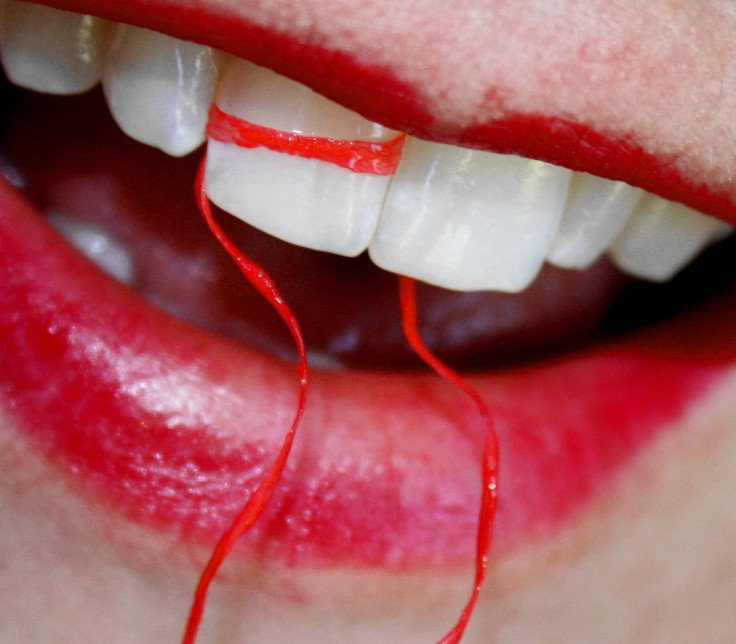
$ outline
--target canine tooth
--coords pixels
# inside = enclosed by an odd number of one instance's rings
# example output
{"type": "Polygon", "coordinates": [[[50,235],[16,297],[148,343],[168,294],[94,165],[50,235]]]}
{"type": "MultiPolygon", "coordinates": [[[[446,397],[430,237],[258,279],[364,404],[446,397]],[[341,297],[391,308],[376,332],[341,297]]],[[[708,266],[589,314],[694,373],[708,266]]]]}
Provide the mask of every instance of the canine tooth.
{"type": "Polygon", "coordinates": [[[107,234],[95,227],[78,222],[57,213],[48,216],[48,221],[64,238],[101,269],[118,281],[127,285],[133,285],[135,272],[132,257],[124,246],[107,234]]]}
{"type": "Polygon", "coordinates": [[[634,208],[641,197],[642,191],[624,183],[611,181],[583,173],[574,173],[571,182],[567,201],[556,240],[548,257],[550,263],[566,268],[584,268],[592,264],[611,244],[624,226],[634,208]]]}
{"type": "Polygon", "coordinates": [[[0,46],[0,57],[8,77],[16,85],[41,92],[60,94],[72,94],[84,92],[94,86],[100,79],[105,52],[109,41],[110,23],[94,17],[14,0],[9,0],[4,8],[0,46]]]}
{"type": "Polygon", "coordinates": [[[537,161],[409,139],[403,157],[389,191],[379,224],[369,249],[372,260],[382,268],[455,290],[496,290],[514,292],[522,291],[536,276],[555,236],[564,205],[570,174],[568,170],[537,161]]]}
{"type": "Polygon", "coordinates": [[[609,251],[609,255],[617,266],[625,272],[654,281],[666,281],[682,268],[708,244],[721,238],[730,227],[721,221],[697,212],[687,207],[650,194],[645,194],[626,225],[609,251]]]}
{"type": "Polygon", "coordinates": [[[110,56],[103,75],[103,86],[109,107],[115,119],[126,134],[139,141],[157,147],[173,156],[183,156],[200,146],[205,137],[204,131],[217,77],[215,56],[210,48],[140,28],[120,26],[116,34],[110,56]]]}
{"type": "MultiPolygon", "coordinates": [[[[325,161],[300,157],[262,147],[244,148],[210,139],[208,145],[205,184],[208,197],[221,208],[271,235],[301,246],[353,257],[365,250],[377,222],[390,177],[352,171],[325,161]]],[[[265,127],[315,137],[323,137],[336,140],[381,142],[394,137],[396,133],[369,121],[322,97],[306,87],[242,60],[233,60],[225,70],[218,86],[215,103],[223,112],[265,127]]]]}

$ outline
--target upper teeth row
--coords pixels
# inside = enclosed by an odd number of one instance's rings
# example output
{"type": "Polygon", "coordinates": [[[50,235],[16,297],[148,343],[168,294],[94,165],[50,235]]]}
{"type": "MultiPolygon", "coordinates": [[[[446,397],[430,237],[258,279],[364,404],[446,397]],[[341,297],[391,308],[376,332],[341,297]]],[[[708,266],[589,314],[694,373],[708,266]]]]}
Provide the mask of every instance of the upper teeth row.
{"type": "MultiPolygon", "coordinates": [[[[536,161],[408,138],[394,177],[356,172],[319,159],[308,159],[261,147],[246,148],[214,140],[208,142],[206,189],[209,197],[225,210],[275,236],[303,246],[351,256],[368,249],[373,261],[381,267],[452,289],[521,291],[534,279],[545,260],[562,267],[587,267],[605,251],[622,270],[653,280],[667,280],[705,246],[731,229],[724,223],[632,187],[536,161]]],[[[112,115],[129,136],[175,155],[187,154],[204,142],[209,108],[213,102],[225,112],[269,128],[342,140],[385,141],[396,134],[331,102],[303,86],[258,67],[199,46],[150,31],[14,0],[2,2],[0,58],[12,82],[38,91],[67,94],[85,91],[101,80],[112,115]]]]}

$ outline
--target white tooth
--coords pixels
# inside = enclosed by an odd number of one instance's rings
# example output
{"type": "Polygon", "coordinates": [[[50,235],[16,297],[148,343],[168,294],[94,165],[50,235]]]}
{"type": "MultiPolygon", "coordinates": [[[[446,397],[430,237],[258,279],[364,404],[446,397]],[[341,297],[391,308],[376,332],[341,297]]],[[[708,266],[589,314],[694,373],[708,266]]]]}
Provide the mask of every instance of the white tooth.
{"type": "Polygon", "coordinates": [[[108,22],[94,17],[27,3],[10,0],[4,8],[0,46],[0,57],[8,77],[16,85],[41,92],[60,94],[72,94],[84,92],[94,86],[100,79],[103,61],[108,43],[111,26],[108,22]]]}
{"type": "MultiPolygon", "coordinates": [[[[206,193],[211,200],[223,209],[271,235],[301,246],[353,257],[365,250],[375,228],[390,177],[352,171],[325,161],[294,156],[262,147],[250,148],[209,140],[206,170],[206,193]]],[[[333,139],[378,142],[393,138],[396,134],[320,96],[308,88],[267,70],[240,60],[233,60],[224,72],[217,90],[216,104],[224,112],[252,123],[277,130],[333,139]]]]}
{"type": "Polygon", "coordinates": [[[116,34],[109,59],[103,78],[103,86],[108,104],[115,119],[126,134],[139,141],[157,147],[171,155],[182,156],[197,148],[204,140],[204,133],[217,76],[215,55],[210,48],[179,40],[156,32],[132,27],[120,26],[116,34]]]}
{"type": "Polygon", "coordinates": [[[555,236],[564,205],[571,171],[543,162],[409,139],[388,195],[377,230],[369,249],[372,260],[382,268],[455,290],[496,290],[514,292],[522,291],[536,276],[555,236]]]}
{"type": "Polygon", "coordinates": [[[642,191],[624,183],[611,181],[582,173],[574,173],[558,234],[548,258],[550,263],[566,268],[584,268],[592,264],[611,244],[624,226],[634,208],[641,197],[642,191]]]}
{"type": "Polygon", "coordinates": [[[721,238],[730,227],[721,221],[697,212],[685,206],[671,202],[650,194],[645,194],[626,225],[608,252],[615,264],[625,272],[654,281],[666,281],[684,266],[708,244],[721,238]]]}
{"type": "Polygon", "coordinates": [[[103,232],[92,226],[80,223],[62,215],[55,213],[48,216],[48,221],[59,232],[76,248],[101,269],[121,283],[128,285],[133,284],[135,272],[132,257],[124,246],[103,232]]]}

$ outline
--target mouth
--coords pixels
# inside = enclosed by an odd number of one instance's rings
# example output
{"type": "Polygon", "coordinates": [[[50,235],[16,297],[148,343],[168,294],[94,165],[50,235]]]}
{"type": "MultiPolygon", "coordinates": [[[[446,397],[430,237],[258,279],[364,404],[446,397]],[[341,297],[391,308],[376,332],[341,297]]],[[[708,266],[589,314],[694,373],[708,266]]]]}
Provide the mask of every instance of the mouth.
{"type": "Polygon", "coordinates": [[[391,277],[372,265],[427,281],[422,300],[439,353],[464,369],[494,415],[503,460],[494,555],[553,532],[658,435],[711,391],[734,364],[734,293],[728,287],[696,306],[646,325],[620,310],[641,304],[616,305],[632,291],[617,270],[659,282],[679,279],[729,284],[722,268],[676,274],[736,220],[732,197],[715,170],[639,138],[550,112],[541,117],[498,98],[495,110],[465,118],[385,65],[368,65],[360,47],[349,57],[310,42],[299,47],[298,31],[237,15],[228,3],[196,18],[162,2],[143,12],[133,3],[66,3],[64,9],[86,10],[227,49],[306,82],[347,106],[332,105],[295,82],[232,56],[141,30],[85,19],[99,52],[99,70],[51,69],[53,43],[30,43],[45,53],[46,69],[33,81],[27,40],[12,44],[24,23],[69,19],[46,8],[8,2],[3,19],[2,56],[9,77],[36,90],[76,93],[102,81],[111,112],[129,136],[117,132],[99,93],[55,100],[15,89],[6,110],[2,148],[6,177],[0,185],[2,395],[7,412],[32,448],[80,483],[86,495],[135,522],[206,547],[224,531],[274,456],[297,399],[290,352],[272,316],[249,296],[206,237],[190,196],[196,159],[186,155],[208,138],[207,190],[228,230],[281,279],[303,312],[316,363],[303,428],[272,504],[243,542],[240,557],[260,556],[289,566],[411,569],[466,567],[472,559],[477,518],[480,440],[474,408],[414,364],[398,334],[391,277]],[[211,104],[268,130],[287,130],[320,139],[360,139],[379,147],[398,135],[365,116],[408,133],[395,173],[356,172],[325,161],[325,149],[308,159],[263,145],[247,150],[215,139],[207,124],[211,104]],[[197,70],[196,94],[176,125],[164,65],[169,50],[197,70]],[[622,327],[627,331],[603,336],[599,320],[622,327]],[[304,104],[296,124],[283,105],[304,104]],[[352,257],[368,249],[371,260],[338,258],[318,250],[352,257]],[[240,95],[247,86],[259,88],[257,101],[240,95]],[[56,231],[80,247],[98,266],[72,248],[56,231]],[[499,310],[517,308],[505,323],[499,310]],[[165,149],[168,156],[130,138],[165,149]]]}

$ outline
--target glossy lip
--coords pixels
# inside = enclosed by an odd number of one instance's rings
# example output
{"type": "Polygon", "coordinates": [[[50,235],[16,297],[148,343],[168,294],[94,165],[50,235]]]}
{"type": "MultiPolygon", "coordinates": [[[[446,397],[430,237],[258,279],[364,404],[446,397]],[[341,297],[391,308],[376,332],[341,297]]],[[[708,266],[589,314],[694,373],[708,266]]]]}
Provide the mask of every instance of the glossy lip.
{"type": "MultiPolygon", "coordinates": [[[[4,182],[0,186],[0,251],[5,259],[0,269],[1,391],[13,419],[34,446],[125,516],[197,543],[210,543],[220,534],[270,461],[292,414],[296,379],[286,366],[171,319],[102,276],[47,229],[30,206],[4,182]]],[[[428,375],[346,374],[317,373],[314,377],[306,421],[284,481],[266,516],[244,542],[290,564],[350,565],[400,568],[468,562],[477,518],[479,430],[475,413],[458,394],[428,375]]],[[[715,304],[716,313],[701,312],[648,335],[530,369],[487,374],[473,379],[496,416],[502,452],[501,491],[496,546],[499,550],[554,527],[602,486],[608,476],[710,389],[734,361],[732,298],[715,304]]],[[[415,102],[413,93],[389,77],[329,52],[335,88],[349,75],[349,105],[377,99],[375,110],[395,113],[417,132],[432,132],[433,120],[415,102]]],[[[295,42],[227,17],[196,22],[207,38],[225,24],[216,42],[231,42],[237,28],[261,35],[248,48],[286,66],[295,42]]],[[[567,136],[576,141],[575,129],[550,118],[540,118],[539,133],[553,132],[533,145],[554,150],[567,136]]],[[[307,81],[328,54],[312,46],[297,73],[307,81]]],[[[139,3],[106,4],[108,18],[131,18],[142,8],[139,3]]],[[[159,4],[147,26],[164,26],[182,10],[159,4]]],[[[483,145],[485,127],[506,127],[507,120],[478,128],[479,134],[447,134],[483,145]]],[[[625,147],[612,145],[610,172],[625,147]]],[[[510,134],[509,146],[533,126],[526,125],[510,134]]],[[[608,144],[603,136],[590,154],[597,156],[608,144]]],[[[93,3],[69,2],[63,6],[83,10],[93,3]]],[[[640,158],[641,149],[631,145],[632,158],[640,158]]],[[[573,146],[571,164],[581,159],[573,146]]],[[[192,17],[179,28],[192,30],[192,17]]],[[[576,144],[586,148],[592,135],[576,144]]]]}
{"type": "MultiPolygon", "coordinates": [[[[0,251],[4,259],[0,272],[1,392],[11,416],[32,445],[108,505],[134,521],[173,533],[186,542],[209,544],[219,535],[269,463],[290,420],[297,390],[291,368],[172,319],[105,277],[58,239],[20,195],[4,181],[0,186],[0,251]]],[[[289,565],[376,566],[398,569],[468,563],[477,519],[480,426],[471,406],[457,393],[429,375],[314,373],[307,416],[287,473],[266,515],[244,542],[289,565]]],[[[473,380],[495,415],[503,457],[496,547],[501,550],[531,535],[547,533],[599,488],[612,473],[712,387],[732,364],[736,341],[730,340],[734,308],[728,301],[708,317],[708,337],[722,339],[720,346],[693,340],[692,320],[672,323],[657,347],[646,338],[581,354],[542,366],[479,376],[473,380]]]]}
{"type": "MultiPolygon", "coordinates": [[[[702,158],[690,154],[693,147],[685,134],[675,147],[669,145],[671,136],[649,141],[643,132],[618,123],[599,124],[586,120],[586,114],[597,110],[573,105],[579,86],[559,104],[550,103],[549,93],[556,93],[555,82],[565,88],[558,68],[570,67],[596,87],[599,95],[590,97],[602,111],[615,95],[599,88],[607,83],[630,92],[621,105],[613,104],[613,111],[641,103],[641,110],[626,111],[626,121],[640,121],[638,112],[647,113],[647,127],[653,128],[679,107],[676,100],[662,101],[661,95],[677,95],[686,78],[690,94],[713,103],[708,119],[697,126],[703,128],[731,113],[723,102],[724,89],[713,96],[708,90],[731,81],[719,62],[730,55],[711,27],[734,19],[706,1],[695,18],[686,13],[693,8],[671,6],[672,17],[687,31],[692,43],[668,32],[651,14],[639,21],[642,6],[624,0],[611,4],[601,24],[589,25],[591,18],[572,1],[558,3],[551,13],[541,0],[527,0],[515,5],[512,14],[544,17],[537,23],[510,20],[501,3],[490,2],[487,7],[510,41],[494,43],[490,61],[514,49],[513,38],[530,34],[537,47],[538,76],[525,67],[515,74],[530,74],[531,95],[516,91],[497,69],[480,96],[471,97],[482,117],[462,112],[463,95],[445,103],[427,93],[413,70],[393,70],[391,56],[407,59],[403,47],[411,44],[421,52],[422,44],[411,37],[381,64],[373,62],[376,53],[367,44],[380,39],[383,48],[392,38],[376,39],[368,28],[363,39],[354,34],[361,26],[346,24],[335,34],[313,18],[326,10],[319,0],[310,0],[312,15],[303,16],[281,1],[253,5],[232,0],[212,0],[194,11],[182,0],[107,0],[102,7],[96,0],[43,0],[39,3],[126,22],[215,46],[299,80],[342,104],[392,128],[428,139],[531,157],[633,185],[736,224],[736,190],[727,170],[731,162],[730,129],[713,129],[714,148],[702,158]],[[628,69],[641,66],[647,71],[637,86],[628,69]],[[621,24],[634,33],[629,40],[610,26],[621,24]],[[669,54],[677,64],[658,58],[669,54]],[[645,89],[659,86],[652,97],[645,89]],[[632,31],[649,23],[642,33],[632,31]],[[443,107],[455,115],[447,119],[443,107]],[[564,27],[567,38],[558,37],[564,27]],[[671,42],[684,44],[671,49],[671,42]]],[[[455,32],[443,47],[461,47],[463,34],[470,28],[460,8],[447,14],[446,30],[455,32]]],[[[388,29],[393,9],[385,5],[383,20],[376,9],[361,19],[379,21],[377,29],[388,29]]],[[[446,75],[461,75],[464,62],[442,60],[446,75]]],[[[444,77],[447,95],[457,89],[444,77]]],[[[364,6],[380,5],[384,0],[373,0],[364,6]]],[[[331,10],[340,15],[340,2],[331,10]]]]}

